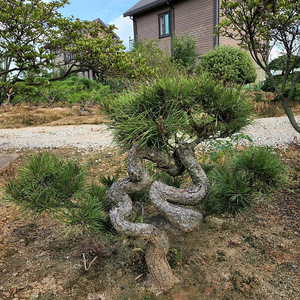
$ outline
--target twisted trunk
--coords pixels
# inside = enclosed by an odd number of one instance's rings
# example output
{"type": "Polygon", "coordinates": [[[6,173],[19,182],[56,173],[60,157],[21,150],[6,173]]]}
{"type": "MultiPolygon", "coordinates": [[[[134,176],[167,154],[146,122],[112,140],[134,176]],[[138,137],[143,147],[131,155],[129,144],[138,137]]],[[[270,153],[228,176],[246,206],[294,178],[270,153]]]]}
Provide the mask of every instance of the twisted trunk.
{"type": "Polygon", "coordinates": [[[131,213],[132,209],[132,202],[128,194],[144,189],[150,186],[149,191],[149,199],[164,218],[168,220],[171,225],[187,233],[199,225],[202,219],[202,214],[185,206],[191,206],[199,204],[204,197],[208,189],[208,180],[200,165],[195,158],[192,151],[183,147],[179,147],[174,155],[171,157],[155,149],[140,149],[138,144],[130,149],[128,156],[128,172],[129,178],[114,183],[110,189],[108,194],[110,201],[114,203],[114,206],[110,212],[111,221],[115,229],[121,233],[136,238],[141,238],[148,241],[148,245],[146,251],[146,261],[150,274],[147,282],[151,291],[157,295],[173,287],[177,280],[173,274],[166,258],[169,248],[168,236],[164,226],[160,225],[165,222],[155,222],[152,224],[136,223],[132,223],[127,220],[131,213]],[[172,187],[158,181],[151,182],[151,179],[144,167],[143,162],[144,158],[156,163],[162,169],[170,174],[177,175],[182,173],[185,167],[188,171],[194,184],[193,186],[186,189],[180,189],[172,187]]]}

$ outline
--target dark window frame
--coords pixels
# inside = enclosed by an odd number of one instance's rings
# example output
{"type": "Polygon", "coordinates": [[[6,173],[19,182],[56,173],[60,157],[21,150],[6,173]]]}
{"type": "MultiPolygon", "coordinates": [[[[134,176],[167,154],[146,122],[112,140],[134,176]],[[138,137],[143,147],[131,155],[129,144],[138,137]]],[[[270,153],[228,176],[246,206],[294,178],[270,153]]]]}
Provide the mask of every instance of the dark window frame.
{"type": "Polygon", "coordinates": [[[70,63],[72,58],[72,56],[70,52],[66,52],[65,51],[64,56],[65,63],[70,63]]]}
{"type": "Polygon", "coordinates": [[[158,22],[159,38],[163,38],[171,36],[171,10],[165,12],[164,13],[158,14],[158,22]],[[161,24],[162,18],[163,16],[163,20],[165,23],[165,18],[166,14],[168,17],[168,33],[165,33],[166,28],[166,24],[161,24]],[[162,31],[162,26],[164,26],[163,30],[162,31]]]}

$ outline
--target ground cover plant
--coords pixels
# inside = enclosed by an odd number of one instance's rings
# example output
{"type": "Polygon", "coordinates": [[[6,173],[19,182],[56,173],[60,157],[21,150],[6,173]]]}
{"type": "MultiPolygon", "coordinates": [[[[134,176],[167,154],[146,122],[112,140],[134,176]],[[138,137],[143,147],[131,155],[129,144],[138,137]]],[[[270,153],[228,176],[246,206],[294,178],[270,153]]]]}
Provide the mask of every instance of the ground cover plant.
{"type": "Polygon", "coordinates": [[[104,106],[106,101],[107,101],[112,93],[110,86],[100,83],[95,80],[88,79],[83,77],[73,76],[62,81],[51,82],[47,81],[47,78],[40,78],[41,81],[44,81],[44,84],[40,86],[31,86],[25,83],[21,83],[15,84],[14,89],[16,93],[11,103],[14,104],[21,103],[44,104],[50,107],[58,104],[80,104],[84,107],[88,105],[98,104],[104,106]]]}

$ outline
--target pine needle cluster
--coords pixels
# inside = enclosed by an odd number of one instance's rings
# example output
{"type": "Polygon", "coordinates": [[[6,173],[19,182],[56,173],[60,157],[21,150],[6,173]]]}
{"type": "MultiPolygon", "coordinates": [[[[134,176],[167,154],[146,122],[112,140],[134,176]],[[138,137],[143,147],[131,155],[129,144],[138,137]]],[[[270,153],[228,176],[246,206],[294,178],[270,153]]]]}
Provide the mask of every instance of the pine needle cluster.
{"type": "Polygon", "coordinates": [[[16,204],[27,214],[39,215],[46,213],[62,221],[72,229],[76,229],[80,231],[96,232],[107,231],[111,229],[108,213],[110,206],[107,199],[107,188],[95,185],[87,186],[86,181],[86,169],[73,160],[64,160],[52,152],[41,152],[32,155],[28,160],[25,165],[19,169],[13,177],[9,178],[5,187],[5,193],[7,200],[16,204]]]}
{"type": "Polygon", "coordinates": [[[218,214],[228,213],[235,215],[250,208],[255,202],[255,197],[257,194],[264,195],[275,192],[277,188],[287,183],[287,168],[282,162],[279,155],[269,148],[252,146],[241,152],[234,152],[231,157],[226,156],[226,160],[223,164],[218,164],[208,173],[211,184],[210,193],[206,198],[204,204],[204,209],[207,214],[218,214]]]}
{"type": "Polygon", "coordinates": [[[32,155],[27,162],[24,167],[19,169],[15,176],[9,179],[5,188],[6,196],[7,194],[9,200],[21,205],[23,209],[31,211],[38,214],[45,212],[49,212],[61,207],[69,208],[75,206],[71,199],[76,198],[78,194],[82,193],[85,184],[84,177],[84,169],[79,165],[71,160],[65,161],[61,159],[56,155],[50,152],[41,152],[32,155]]]}
{"type": "Polygon", "coordinates": [[[252,113],[252,108],[248,100],[242,97],[238,85],[226,86],[207,73],[203,73],[197,77],[184,76],[175,78],[167,78],[147,83],[133,91],[123,93],[116,98],[112,105],[111,117],[113,121],[112,127],[115,133],[116,140],[124,147],[128,148],[138,142],[141,146],[162,149],[168,147],[177,142],[184,143],[196,139],[200,141],[213,138],[229,136],[239,130],[250,122],[249,118],[252,113]]]}

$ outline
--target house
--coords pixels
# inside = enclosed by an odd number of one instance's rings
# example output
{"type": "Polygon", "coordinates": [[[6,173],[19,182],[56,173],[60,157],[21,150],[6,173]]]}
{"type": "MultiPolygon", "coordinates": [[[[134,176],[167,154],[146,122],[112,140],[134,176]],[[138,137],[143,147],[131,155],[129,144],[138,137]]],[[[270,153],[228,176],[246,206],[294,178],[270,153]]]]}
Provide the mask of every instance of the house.
{"type": "MultiPolygon", "coordinates": [[[[172,41],[172,36],[176,33],[177,37],[187,34],[192,34],[196,40],[196,44],[202,55],[215,47],[221,45],[226,45],[237,46],[237,41],[224,36],[214,36],[215,26],[219,24],[220,18],[220,0],[140,0],[137,4],[124,13],[124,17],[129,17],[133,20],[134,36],[134,40],[154,39],[158,39],[158,44],[161,49],[170,52],[172,41]]],[[[259,81],[263,79],[264,75],[258,67],[257,69],[259,81]]]]}
{"type": "Polygon", "coordinates": [[[225,37],[214,37],[214,30],[219,21],[219,8],[220,0],[172,0],[168,1],[164,0],[142,0],[124,13],[124,17],[128,16],[133,20],[134,28],[134,38],[142,40],[145,39],[159,39],[159,44],[162,49],[171,47],[172,36],[175,34],[179,36],[189,33],[195,36],[197,45],[203,54],[217,46],[225,44],[229,45],[237,43],[225,37]]]}
{"type": "MultiPolygon", "coordinates": [[[[75,53],[71,53],[61,49],[53,49],[52,47],[51,51],[55,53],[57,56],[54,61],[54,62],[56,66],[55,70],[58,72],[59,68],[65,67],[66,68],[70,68],[73,63],[76,62],[76,55],[75,53]]],[[[94,79],[94,75],[92,70],[86,70],[88,71],[80,72],[78,74],[79,76],[84,77],[90,79],[94,79]]],[[[100,23],[102,29],[109,27],[99,18],[91,22],[95,22],[100,23]]],[[[104,38],[104,34],[103,32],[99,32],[99,36],[100,38],[104,38]]],[[[118,40],[120,39],[115,33],[113,39],[118,40]]],[[[89,35],[87,32],[86,36],[89,37],[89,35]]]]}

